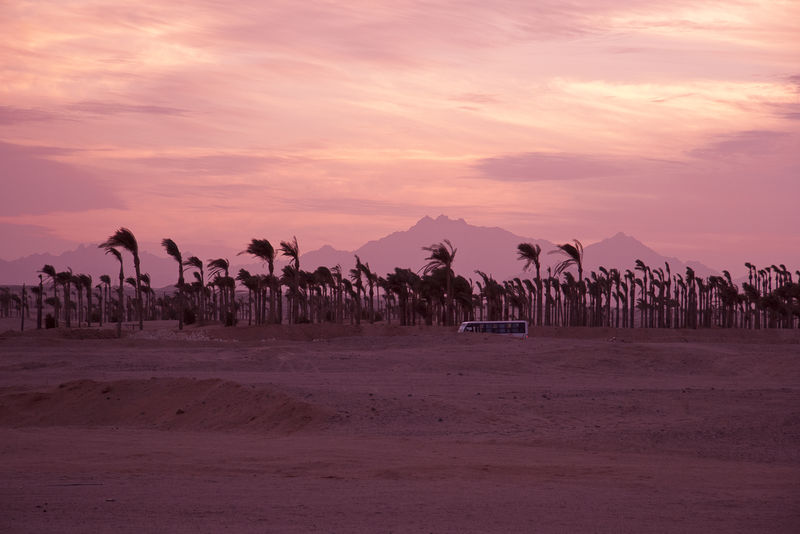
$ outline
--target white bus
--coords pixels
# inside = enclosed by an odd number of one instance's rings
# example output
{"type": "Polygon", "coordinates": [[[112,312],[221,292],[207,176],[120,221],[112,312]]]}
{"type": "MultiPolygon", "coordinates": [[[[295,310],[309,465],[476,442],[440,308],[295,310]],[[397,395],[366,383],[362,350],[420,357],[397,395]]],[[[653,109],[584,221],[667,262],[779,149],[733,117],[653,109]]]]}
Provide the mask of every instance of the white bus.
{"type": "Polygon", "coordinates": [[[506,335],[522,338],[528,338],[528,325],[527,321],[521,320],[512,320],[510,321],[466,321],[461,324],[458,330],[459,333],[467,332],[488,333],[506,335]]]}

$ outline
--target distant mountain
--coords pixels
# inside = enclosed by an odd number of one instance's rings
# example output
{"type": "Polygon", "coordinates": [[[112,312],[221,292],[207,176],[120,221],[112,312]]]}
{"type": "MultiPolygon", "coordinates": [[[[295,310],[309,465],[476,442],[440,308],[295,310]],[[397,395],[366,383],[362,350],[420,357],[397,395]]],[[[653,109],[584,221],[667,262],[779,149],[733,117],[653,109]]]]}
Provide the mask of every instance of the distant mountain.
{"type": "MultiPolygon", "coordinates": [[[[81,244],[77,249],[63,253],[57,256],[47,253],[30,255],[13,261],[0,261],[0,284],[38,283],[38,271],[46,264],[53,265],[57,272],[65,271],[70,267],[74,273],[83,273],[92,275],[96,286],[100,275],[109,274],[114,281],[118,275],[118,261],[112,256],[107,254],[95,245],[81,244]]],[[[140,251],[140,258],[143,272],[150,274],[152,287],[156,288],[174,284],[177,277],[177,264],[172,258],[156,256],[146,251],[140,251]]],[[[125,274],[126,278],[134,275],[133,258],[126,252],[122,250],[125,274]]]]}
{"type": "Polygon", "coordinates": [[[407,268],[418,271],[424,268],[427,253],[422,248],[448,239],[457,250],[453,269],[467,278],[475,278],[474,270],[479,269],[499,279],[521,270],[522,264],[516,257],[516,246],[524,241],[539,243],[544,251],[555,247],[549,241],[521,237],[501,228],[473,226],[462,219],[451,219],[442,215],[434,219],[427,216],[421,219],[408,230],[395,232],[378,240],[369,241],[355,251],[345,252],[326,247],[306,254],[312,261],[308,261],[305,256],[301,260],[301,264],[311,265],[315,263],[330,266],[338,263],[349,269],[355,264],[354,255],[358,255],[362,262],[370,264],[370,269],[383,277],[396,267],[407,268]]]}
{"type": "Polygon", "coordinates": [[[462,219],[451,219],[441,214],[436,219],[425,216],[409,229],[392,233],[379,239],[370,241],[353,251],[338,250],[328,245],[301,255],[300,262],[302,269],[310,271],[321,265],[329,267],[340,265],[345,274],[355,266],[355,258],[357,254],[362,262],[369,265],[370,270],[383,277],[397,268],[408,268],[416,272],[421,271],[425,266],[428,253],[421,248],[449,239],[457,251],[453,269],[467,278],[476,278],[474,270],[479,269],[501,280],[521,272],[523,264],[517,259],[516,246],[523,241],[537,243],[546,251],[555,248],[554,244],[546,240],[523,237],[497,227],[484,227],[471,225],[462,219]]]}
{"type": "MultiPolygon", "coordinates": [[[[302,269],[312,271],[321,265],[329,267],[340,265],[345,273],[355,266],[354,256],[358,255],[362,262],[369,264],[372,271],[384,276],[398,267],[419,271],[425,266],[427,253],[422,248],[448,239],[457,250],[453,270],[466,277],[476,279],[475,270],[480,270],[500,280],[533,275],[523,271],[523,262],[517,259],[517,246],[524,242],[536,243],[542,248],[541,258],[543,275],[548,266],[554,266],[564,258],[561,254],[548,254],[557,247],[551,241],[520,236],[498,227],[472,226],[462,219],[451,219],[441,214],[438,218],[424,217],[407,230],[395,232],[380,239],[367,242],[355,251],[341,251],[327,245],[301,255],[300,264],[302,269]]],[[[0,284],[34,283],[38,281],[37,272],[46,264],[52,264],[58,272],[72,267],[73,272],[91,274],[96,281],[101,274],[109,274],[114,278],[118,272],[116,260],[94,245],[81,245],[76,249],[56,256],[49,254],[37,254],[11,261],[0,260],[0,284]]],[[[621,233],[585,247],[584,258],[586,273],[601,266],[633,270],[637,258],[653,268],[662,267],[668,261],[673,273],[684,273],[687,265],[691,266],[699,276],[708,276],[716,271],[696,262],[686,263],[674,258],[664,257],[634,238],[621,233]]],[[[177,275],[177,264],[161,250],[158,256],[142,250],[141,255],[142,271],[150,274],[153,288],[159,288],[174,285],[177,275]]],[[[241,267],[253,273],[263,273],[267,269],[259,262],[237,263],[233,257],[230,274],[235,277],[241,267]]],[[[126,277],[133,275],[133,265],[129,254],[123,252],[126,277]]],[[[285,262],[282,257],[276,262],[275,271],[279,272],[285,262]]]]}
{"type": "MultiPolygon", "coordinates": [[[[448,239],[457,249],[453,270],[468,278],[476,278],[475,270],[481,270],[499,280],[509,279],[517,276],[531,276],[523,271],[524,263],[517,258],[517,246],[524,242],[537,244],[543,249],[540,257],[543,275],[548,265],[553,267],[565,257],[560,254],[548,254],[557,248],[555,244],[547,240],[521,236],[497,227],[484,227],[471,225],[462,219],[452,219],[441,215],[435,219],[426,216],[406,231],[400,231],[367,243],[353,252],[341,251],[328,246],[308,253],[301,258],[301,264],[308,268],[312,265],[340,265],[349,269],[353,266],[355,254],[374,271],[383,276],[397,267],[410,268],[416,272],[424,267],[427,253],[421,248],[448,239]]],[[[687,264],[675,258],[662,256],[639,241],[621,232],[612,237],[584,247],[584,260],[586,273],[601,266],[616,267],[621,270],[634,269],[637,258],[653,268],[664,267],[664,262],[669,262],[672,272],[684,272],[687,264]]],[[[691,265],[699,276],[708,276],[716,271],[694,261],[691,265]]]]}
{"type": "Polygon", "coordinates": [[[698,262],[685,262],[673,257],[665,257],[645,245],[636,239],[620,232],[611,237],[585,247],[584,252],[585,271],[595,270],[601,266],[608,268],[615,267],[623,271],[627,269],[633,270],[637,259],[641,260],[647,265],[654,269],[659,268],[665,269],[665,263],[668,262],[672,272],[684,274],[687,266],[692,267],[697,275],[703,277],[718,273],[712,269],[698,262]]]}

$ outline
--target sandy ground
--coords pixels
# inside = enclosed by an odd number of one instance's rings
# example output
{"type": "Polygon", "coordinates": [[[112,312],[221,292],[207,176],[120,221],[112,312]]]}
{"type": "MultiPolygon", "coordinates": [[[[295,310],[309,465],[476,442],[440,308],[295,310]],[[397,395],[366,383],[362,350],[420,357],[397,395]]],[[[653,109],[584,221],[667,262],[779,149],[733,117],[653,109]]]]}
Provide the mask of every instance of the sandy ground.
{"type": "MultiPolygon", "coordinates": [[[[524,341],[485,335],[458,335],[446,329],[388,326],[337,327],[189,328],[179,333],[172,323],[157,323],[117,341],[98,329],[0,334],[0,532],[800,532],[800,332],[541,330],[524,341]]],[[[3,322],[0,333],[17,325],[3,322]]]]}

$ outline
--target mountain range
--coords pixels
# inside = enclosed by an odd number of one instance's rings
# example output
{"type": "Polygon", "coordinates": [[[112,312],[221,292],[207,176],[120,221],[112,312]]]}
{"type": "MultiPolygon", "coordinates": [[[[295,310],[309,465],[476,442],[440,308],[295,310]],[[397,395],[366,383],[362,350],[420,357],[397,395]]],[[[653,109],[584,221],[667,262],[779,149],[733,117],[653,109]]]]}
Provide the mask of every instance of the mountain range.
{"type": "MultiPolygon", "coordinates": [[[[556,244],[546,240],[520,236],[498,227],[473,226],[462,219],[451,219],[441,214],[438,218],[424,217],[408,230],[395,232],[380,239],[370,241],[353,251],[338,250],[328,245],[300,255],[301,269],[311,271],[322,265],[330,267],[340,265],[345,273],[355,266],[355,254],[375,272],[382,276],[398,267],[420,271],[426,263],[425,259],[428,254],[422,247],[449,240],[457,250],[453,266],[456,273],[475,279],[475,270],[480,270],[500,281],[519,276],[533,276],[524,272],[524,263],[517,259],[517,245],[524,242],[538,244],[541,248],[542,273],[565,258],[562,254],[548,254],[557,248],[556,244]]],[[[38,283],[37,271],[47,264],[53,265],[58,272],[71,267],[73,272],[90,274],[96,279],[102,274],[110,274],[114,280],[118,272],[117,262],[96,245],[84,245],[59,255],[35,254],[11,261],[0,260],[0,284],[38,283]]],[[[602,266],[634,270],[636,258],[653,268],[662,267],[668,261],[673,272],[683,273],[688,265],[700,276],[716,274],[715,270],[697,262],[685,262],[673,257],[665,257],[634,238],[621,232],[613,236],[593,244],[586,245],[584,251],[584,272],[588,273],[602,266]]],[[[142,271],[149,273],[154,289],[175,284],[178,268],[176,262],[160,249],[157,255],[147,251],[140,251],[142,271]]],[[[244,261],[245,255],[232,258],[231,275],[235,275],[242,267],[253,273],[262,273],[267,270],[260,262],[244,261]]],[[[124,252],[126,278],[134,272],[129,254],[124,252]]],[[[286,263],[280,256],[276,264],[276,272],[286,263]]]]}

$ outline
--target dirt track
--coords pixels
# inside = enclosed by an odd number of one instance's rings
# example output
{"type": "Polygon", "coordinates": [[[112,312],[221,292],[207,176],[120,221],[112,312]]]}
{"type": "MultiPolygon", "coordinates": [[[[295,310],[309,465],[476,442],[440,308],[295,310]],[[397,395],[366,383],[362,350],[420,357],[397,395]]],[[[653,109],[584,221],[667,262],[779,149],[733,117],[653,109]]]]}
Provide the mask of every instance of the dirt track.
{"type": "Polygon", "coordinates": [[[71,332],[68,340],[58,331],[0,335],[0,448],[3,452],[0,530],[18,532],[108,531],[397,532],[797,532],[800,516],[800,333],[546,330],[525,341],[481,335],[464,337],[444,330],[395,327],[193,328],[181,333],[151,326],[144,332],[121,339],[97,339],[98,331],[71,332]]]}

